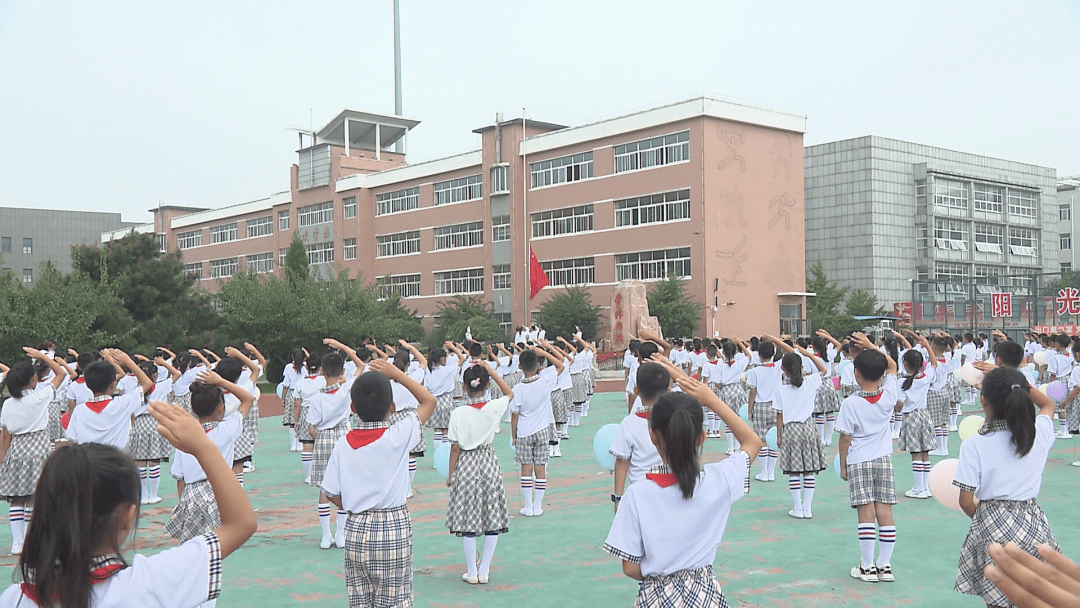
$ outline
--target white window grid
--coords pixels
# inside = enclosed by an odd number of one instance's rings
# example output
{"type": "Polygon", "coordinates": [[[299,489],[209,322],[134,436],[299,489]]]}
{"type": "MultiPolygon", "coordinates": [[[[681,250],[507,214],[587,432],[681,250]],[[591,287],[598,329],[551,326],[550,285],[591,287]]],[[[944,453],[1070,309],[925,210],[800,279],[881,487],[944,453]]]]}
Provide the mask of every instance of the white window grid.
{"type": "Polygon", "coordinates": [[[238,239],[237,223],[234,223],[210,227],[210,233],[211,243],[213,244],[233,241],[238,239]]]}
{"type": "Polygon", "coordinates": [[[357,243],[356,238],[343,239],[343,249],[344,259],[349,260],[357,258],[357,243]]]}
{"type": "Polygon", "coordinates": [[[482,245],[484,236],[483,221],[476,221],[467,223],[434,228],[434,236],[435,250],[443,250],[470,247],[482,245]]]}
{"type": "Polygon", "coordinates": [[[377,257],[389,257],[412,254],[420,252],[420,231],[410,231],[394,234],[377,236],[377,257]]]}
{"type": "MultiPolygon", "coordinates": [[[[934,265],[934,278],[938,281],[949,281],[957,279],[965,279],[969,277],[969,270],[968,265],[948,262],[936,261],[934,265]]],[[[960,287],[959,292],[963,292],[963,285],[955,284],[947,287],[960,287]]],[[[940,291],[947,291],[941,288],[945,285],[938,285],[940,291]]],[[[948,290],[952,292],[957,290],[948,290]]]]}
{"type": "Polygon", "coordinates": [[[298,208],[298,223],[299,227],[306,227],[325,223],[329,223],[333,221],[333,201],[298,208]]]}
{"type": "Polygon", "coordinates": [[[925,255],[928,248],[928,239],[929,241],[928,233],[929,231],[927,226],[921,225],[916,225],[916,234],[917,248],[919,255],[925,255]]]}
{"type": "Polygon", "coordinates": [[[512,325],[512,313],[495,313],[496,319],[499,323],[500,330],[503,335],[510,336],[512,325]]]}
{"type": "Polygon", "coordinates": [[[286,264],[286,260],[288,249],[286,248],[280,248],[278,256],[279,267],[284,268],[286,264]]]}
{"type": "Polygon", "coordinates": [[[1002,278],[1006,273],[1006,268],[998,266],[975,265],[975,280],[976,284],[985,285],[1002,285],[1002,278]]]}
{"type": "Polygon", "coordinates": [[[511,273],[510,264],[497,264],[492,267],[493,276],[492,289],[511,289],[511,273]]]}
{"type": "Polygon", "coordinates": [[[1008,233],[1010,252],[1014,255],[1028,257],[1037,257],[1037,246],[1038,240],[1035,231],[1029,229],[1023,228],[1010,227],[1008,233]]]}
{"type": "Polygon", "coordinates": [[[1072,262],[1060,262],[1060,272],[1067,273],[1072,271],[1072,262]]]}
{"type": "Polygon", "coordinates": [[[499,165],[491,168],[491,193],[494,194],[509,193],[508,178],[508,167],[504,165],[499,165]]]}
{"type": "Polygon", "coordinates": [[[178,233],[177,238],[178,248],[182,250],[200,246],[202,245],[202,229],[178,233]]]}
{"type": "Polygon", "coordinates": [[[252,273],[261,274],[272,273],[274,270],[274,261],[272,251],[263,253],[248,255],[246,259],[246,263],[247,271],[252,273]]]}
{"type": "Polygon", "coordinates": [[[547,275],[550,285],[557,286],[582,285],[595,283],[595,263],[593,257],[543,261],[541,265],[547,275]]]}
{"type": "Polygon", "coordinates": [[[251,238],[271,235],[273,232],[273,220],[272,216],[267,216],[246,221],[247,238],[251,238]]]}
{"type": "Polygon", "coordinates": [[[434,205],[439,205],[470,201],[482,198],[482,174],[441,182],[435,182],[434,187],[434,205]]]}
{"type": "Polygon", "coordinates": [[[167,251],[167,235],[163,233],[155,233],[155,240],[157,245],[158,251],[163,253],[167,251]]]}
{"type": "Polygon", "coordinates": [[[937,218],[935,222],[935,246],[939,249],[949,249],[954,250],[967,251],[967,227],[966,223],[959,221],[937,218]]]}
{"type": "Polygon", "coordinates": [[[616,280],[640,280],[663,279],[670,275],[678,277],[687,277],[691,275],[690,247],[678,248],[616,255],[616,280]]]}
{"type": "Polygon", "coordinates": [[[210,261],[210,278],[224,278],[231,277],[237,273],[239,268],[238,262],[238,258],[234,257],[230,258],[213,260],[210,261]]]}
{"type": "Polygon", "coordinates": [[[383,215],[401,212],[419,208],[419,187],[413,187],[376,195],[376,215],[383,215]]]}
{"type": "Polygon", "coordinates": [[[203,262],[196,262],[192,263],[184,264],[184,274],[197,280],[202,278],[203,266],[203,262]]]}
{"type": "Polygon", "coordinates": [[[1059,233],[1059,248],[1062,250],[1072,250],[1071,241],[1071,233],[1059,233]]]}
{"type": "Polygon", "coordinates": [[[1012,216],[1035,219],[1036,215],[1037,203],[1038,199],[1036,193],[1031,191],[1009,188],[1007,193],[1009,214],[1012,216]]]}
{"type": "Polygon", "coordinates": [[[615,215],[616,227],[642,225],[687,219],[690,217],[690,192],[688,188],[680,190],[615,201],[615,215]]]}
{"type": "Polygon", "coordinates": [[[441,295],[479,293],[484,292],[484,268],[473,268],[459,270],[439,272],[434,272],[435,286],[435,295],[441,295]]]}
{"type": "Polygon", "coordinates": [[[383,298],[387,298],[394,294],[398,295],[401,298],[407,298],[421,295],[421,279],[420,274],[410,274],[406,275],[393,275],[377,279],[377,287],[379,291],[379,297],[383,298]]]}
{"type": "Polygon", "coordinates": [[[593,153],[590,151],[537,162],[530,163],[530,188],[536,188],[583,180],[593,178],[593,153]]]}
{"type": "Polygon", "coordinates": [[[306,245],[305,249],[307,254],[309,265],[328,263],[334,262],[334,242],[325,242],[323,243],[317,243],[306,245]]]}
{"type": "Polygon", "coordinates": [[[614,148],[616,173],[664,165],[689,160],[689,131],[682,131],[677,133],[619,145],[614,148]]]}
{"type": "Polygon", "coordinates": [[[23,269],[23,275],[22,279],[23,283],[28,284],[33,282],[33,269],[23,269]]]}
{"type": "Polygon", "coordinates": [[[33,254],[33,238],[23,238],[23,254],[33,254]]]}
{"type": "Polygon", "coordinates": [[[935,178],[934,183],[934,200],[936,205],[948,208],[963,209],[967,209],[967,189],[963,182],[939,178],[935,178]]]}
{"type": "Polygon", "coordinates": [[[992,253],[1003,254],[1004,236],[1003,227],[999,225],[983,224],[976,223],[974,229],[974,242],[976,251],[983,253],[992,253]]]}
{"type": "Polygon", "coordinates": [[[1010,275],[1013,275],[1010,280],[1012,286],[1014,287],[1013,292],[1018,295],[1030,295],[1031,291],[1035,286],[1036,276],[1031,276],[1038,272],[1028,268],[1010,268],[1010,275]]]}
{"type": "Polygon", "coordinates": [[[1059,205],[1059,221],[1071,221],[1071,204],[1068,203],[1059,205]]]}
{"type": "Polygon", "coordinates": [[[594,227],[594,205],[583,205],[535,213],[531,214],[532,230],[532,237],[538,237],[557,236],[561,235],[592,231],[594,227]]]}
{"type": "Polygon", "coordinates": [[[284,231],[290,229],[290,210],[284,210],[278,212],[278,231],[284,231]]]}
{"type": "Polygon", "coordinates": [[[0,237],[0,253],[12,253],[12,237],[0,237]]]}
{"type": "Polygon", "coordinates": [[[355,197],[350,197],[343,199],[343,218],[346,219],[355,218],[357,214],[357,205],[355,197]]]}
{"type": "Polygon", "coordinates": [[[509,214],[502,216],[496,216],[492,218],[492,242],[496,242],[509,241],[511,237],[510,218],[509,214]]]}
{"type": "Polygon", "coordinates": [[[975,183],[973,189],[973,198],[974,210],[995,213],[1001,213],[1003,204],[1004,196],[1003,188],[985,184],[975,183]]]}

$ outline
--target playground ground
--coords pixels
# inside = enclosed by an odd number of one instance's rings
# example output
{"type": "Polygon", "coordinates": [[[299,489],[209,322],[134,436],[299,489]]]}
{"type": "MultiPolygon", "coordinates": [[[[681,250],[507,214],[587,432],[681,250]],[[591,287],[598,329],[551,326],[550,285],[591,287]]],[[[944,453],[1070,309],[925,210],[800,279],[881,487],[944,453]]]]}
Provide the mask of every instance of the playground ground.
{"type": "MultiPolygon", "coordinates": [[[[543,517],[525,518],[516,515],[522,504],[506,424],[495,442],[502,465],[511,513],[510,533],[500,539],[488,586],[469,586],[459,579],[464,570],[460,541],[444,528],[447,490],[430,457],[422,460],[416,478],[416,494],[408,503],[413,517],[415,605],[444,608],[523,608],[632,606],[638,585],[622,575],[620,563],[600,549],[612,520],[611,476],[600,468],[593,455],[592,436],[601,425],[618,421],[626,411],[621,393],[595,395],[590,414],[563,445],[563,457],[551,462],[543,517]]],[[[751,493],[735,505],[714,568],[731,606],[876,606],[974,607],[983,605],[977,598],[956,594],[952,589],[959,550],[969,525],[966,517],[931,500],[901,499],[895,511],[899,536],[893,561],[896,583],[871,585],[849,578],[849,571],[859,558],[854,511],[847,506],[847,485],[829,469],[819,476],[812,520],[793,520],[786,515],[792,504],[785,482],[753,483],[751,493]]],[[[315,490],[303,484],[299,454],[288,452],[288,436],[277,417],[262,418],[256,471],[246,476],[246,487],[259,516],[259,533],[225,562],[224,587],[218,607],[347,606],[341,550],[320,550],[315,490]]],[[[1069,465],[1079,458],[1080,438],[1057,441],[1045,474],[1040,501],[1067,556],[1080,558],[1080,530],[1074,523],[1080,498],[1079,469],[1069,465]]],[[[176,501],[175,491],[163,470],[162,503],[142,510],[138,535],[128,552],[154,553],[173,544],[160,531],[176,501]]],[[[898,495],[913,486],[908,455],[894,455],[898,495]]],[[[705,461],[723,459],[724,440],[709,439],[705,451],[705,461]]],[[[16,558],[0,556],[0,570],[12,573],[16,558]]],[[[0,546],[10,546],[8,526],[0,526],[0,546]]],[[[953,432],[950,443],[952,454],[957,454],[960,440],[953,432]]],[[[836,451],[836,441],[828,451],[830,462],[836,451]]]]}

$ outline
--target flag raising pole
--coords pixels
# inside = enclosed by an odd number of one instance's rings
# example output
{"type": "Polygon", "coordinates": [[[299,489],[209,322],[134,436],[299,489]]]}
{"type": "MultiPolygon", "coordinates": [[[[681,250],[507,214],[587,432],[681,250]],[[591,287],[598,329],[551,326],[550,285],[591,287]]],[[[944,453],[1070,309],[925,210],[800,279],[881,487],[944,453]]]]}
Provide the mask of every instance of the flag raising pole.
{"type": "Polygon", "coordinates": [[[527,327],[531,325],[530,312],[531,288],[530,267],[531,244],[529,226],[529,218],[527,210],[527,196],[529,175],[525,145],[525,131],[526,125],[525,110],[523,106],[522,113],[522,126],[521,149],[523,161],[523,171],[522,215],[524,240],[525,244],[523,258],[525,275],[524,288],[525,295],[524,304],[524,325],[527,327]]]}

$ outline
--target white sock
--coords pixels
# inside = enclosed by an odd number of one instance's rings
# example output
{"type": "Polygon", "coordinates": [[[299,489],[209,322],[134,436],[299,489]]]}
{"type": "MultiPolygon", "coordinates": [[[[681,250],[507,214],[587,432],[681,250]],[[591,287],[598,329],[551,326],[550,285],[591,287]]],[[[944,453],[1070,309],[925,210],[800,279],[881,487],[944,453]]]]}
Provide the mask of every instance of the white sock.
{"type": "Polygon", "coordinates": [[[24,541],[26,528],[24,516],[24,508],[21,506],[15,506],[11,505],[9,508],[9,524],[11,529],[13,540],[12,544],[13,548],[22,546],[24,541]]]}
{"type": "Polygon", "coordinates": [[[816,429],[823,444],[825,441],[825,415],[814,415],[814,421],[816,429]]]}
{"type": "Polygon", "coordinates": [[[328,503],[320,503],[318,506],[318,512],[319,520],[322,532],[322,539],[324,543],[328,543],[332,538],[330,527],[330,519],[331,505],[328,503]]]}
{"type": "Polygon", "coordinates": [[[809,475],[803,477],[803,508],[804,512],[811,512],[816,483],[814,475],[809,475]]]}
{"type": "Polygon", "coordinates": [[[858,535],[861,557],[861,566],[864,570],[870,568],[874,562],[875,537],[876,535],[874,523],[858,523],[858,535]]]}
{"type": "Polygon", "coordinates": [[[524,476],[519,479],[524,500],[524,512],[531,512],[533,508],[534,498],[534,493],[533,478],[524,476]]]}
{"type": "Polygon", "coordinates": [[[158,495],[160,480],[160,465],[153,465],[149,467],[148,476],[148,480],[147,484],[150,498],[156,498],[158,495]]]}
{"type": "Polygon", "coordinates": [[[408,464],[409,487],[412,488],[417,468],[417,459],[414,457],[410,457],[408,464]]]}
{"type": "Polygon", "coordinates": [[[347,518],[347,512],[341,509],[337,509],[337,514],[335,536],[335,542],[339,548],[344,546],[344,535],[347,518]]]}
{"type": "Polygon", "coordinates": [[[479,571],[479,576],[489,576],[490,568],[496,548],[499,536],[495,534],[484,535],[483,551],[479,571]]]}
{"type": "Polygon", "coordinates": [[[733,450],[737,450],[741,449],[741,444],[731,431],[729,427],[727,430],[730,435],[731,433],[731,443],[733,446],[733,450]]]}
{"type": "Polygon", "coordinates": [[[462,539],[463,542],[464,554],[467,567],[467,573],[469,577],[474,578],[477,576],[476,554],[476,537],[463,536],[462,539]]]}
{"type": "Polygon", "coordinates": [[[301,454],[301,458],[305,474],[305,479],[310,479],[313,462],[313,452],[307,451],[303,451],[301,454]]]}
{"type": "Polygon", "coordinates": [[[878,540],[879,556],[877,564],[878,568],[891,565],[891,557],[894,549],[896,537],[896,530],[895,526],[880,526],[878,534],[878,540]]]}
{"type": "Polygon", "coordinates": [[[1059,418],[1058,420],[1059,424],[1059,428],[1061,433],[1067,433],[1067,420],[1063,418],[1059,418]]]}
{"type": "Polygon", "coordinates": [[[289,427],[290,446],[292,450],[298,446],[298,442],[296,434],[295,427],[289,427]]]}
{"type": "Polygon", "coordinates": [[[544,494],[546,490],[546,478],[535,478],[534,481],[535,493],[533,503],[533,510],[542,510],[542,502],[544,494]]]}
{"type": "Polygon", "coordinates": [[[794,511],[799,512],[803,511],[802,492],[802,486],[800,477],[796,475],[789,476],[789,489],[792,495],[794,504],[794,511]]]}
{"type": "Polygon", "coordinates": [[[831,443],[831,441],[834,430],[836,420],[836,416],[834,413],[826,414],[825,431],[825,439],[824,437],[826,443],[831,443]]]}
{"type": "Polygon", "coordinates": [[[778,451],[770,448],[766,451],[768,451],[768,473],[769,477],[774,477],[775,473],[775,469],[778,459],[778,451]]]}
{"type": "Polygon", "coordinates": [[[148,480],[147,476],[148,472],[147,467],[139,466],[138,469],[138,473],[140,478],[141,494],[142,499],[145,499],[149,497],[148,480]]]}
{"type": "Polygon", "coordinates": [[[735,441],[734,436],[730,428],[726,428],[725,431],[725,436],[727,444],[727,451],[734,451],[735,447],[734,446],[735,441]]]}

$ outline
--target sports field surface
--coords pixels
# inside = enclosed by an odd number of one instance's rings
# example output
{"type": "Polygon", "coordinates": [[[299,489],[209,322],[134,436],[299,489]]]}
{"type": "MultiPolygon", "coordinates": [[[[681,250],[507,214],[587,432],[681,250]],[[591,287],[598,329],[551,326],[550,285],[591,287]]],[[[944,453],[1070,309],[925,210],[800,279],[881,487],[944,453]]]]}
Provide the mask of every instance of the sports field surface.
{"type": "MultiPolygon", "coordinates": [[[[601,550],[612,519],[612,478],[593,457],[592,437],[603,424],[619,422],[625,413],[623,394],[609,393],[594,396],[590,414],[562,445],[563,457],[551,460],[543,517],[525,518],[517,514],[522,505],[506,423],[495,441],[503,469],[511,516],[510,533],[500,538],[488,585],[470,587],[459,578],[464,571],[461,541],[444,529],[448,491],[430,456],[420,461],[415,495],[408,503],[414,523],[414,586],[417,607],[593,608],[633,605],[638,584],[622,575],[620,562],[601,550]]],[[[781,474],[774,483],[752,482],[751,493],[735,505],[714,567],[730,606],[806,607],[811,606],[982,606],[980,599],[952,591],[959,549],[968,529],[968,518],[933,501],[901,498],[895,510],[898,542],[893,560],[896,583],[867,584],[848,577],[859,558],[854,511],[848,507],[846,484],[829,468],[818,477],[813,520],[789,519],[790,493],[781,474]]],[[[288,452],[288,435],[277,417],[262,418],[256,454],[257,471],[246,475],[245,484],[259,518],[259,533],[225,562],[224,587],[218,607],[347,606],[341,549],[320,550],[315,489],[304,485],[299,453],[288,452]]],[[[1069,465],[1079,458],[1080,438],[1057,441],[1046,470],[1039,500],[1067,556],[1080,559],[1080,529],[1075,525],[1080,469],[1069,465]]],[[[173,545],[160,531],[176,501],[175,488],[163,469],[162,503],[142,510],[138,535],[126,551],[150,554],[173,545]]],[[[898,495],[913,486],[909,455],[894,456],[898,495]]],[[[723,459],[724,439],[707,439],[704,461],[723,459]]],[[[0,560],[4,572],[12,573],[16,558],[4,555],[0,560]]],[[[8,526],[0,526],[0,546],[11,546],[8,526]]],[[[959,439],[954,432],[949,440],[952,455],[958,454],[959,439]]],[[[837,441],[826,451],[831,463],[837,441]]],[[[975,413],[976,406],[966,405],[966,413],[975,413]]]]}

